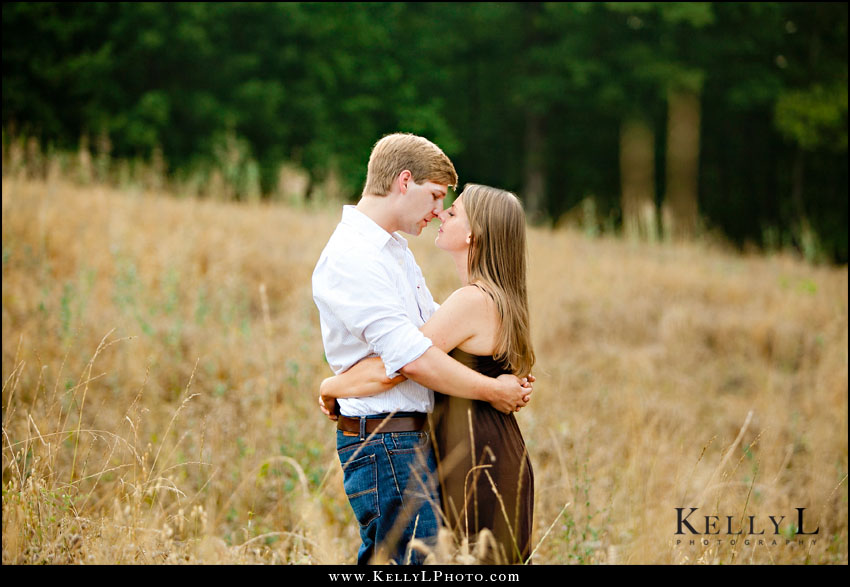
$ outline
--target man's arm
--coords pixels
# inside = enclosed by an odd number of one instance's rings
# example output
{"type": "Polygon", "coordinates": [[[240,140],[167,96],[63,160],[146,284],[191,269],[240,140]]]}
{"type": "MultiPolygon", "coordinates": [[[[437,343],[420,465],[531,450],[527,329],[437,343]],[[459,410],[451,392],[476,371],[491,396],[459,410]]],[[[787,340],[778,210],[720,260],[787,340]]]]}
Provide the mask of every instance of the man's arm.
{"type": "Polygon", "coordinates": [[[407,316],[393,282],[377,263],[361,256],[349,255],[332,258],[320,273],[314,273],[314,298],[320,310],[337,316],[351,334],[367,342],[384,361],[387,378],[393,378],[399,373],[433,390],[457,396],[488,401],[501,411],[508,413],[528,403],[522,398],[530,392],[523,388],[520,379],[509,375],[494,379],[478,373],[451,358],[442,350],[433,346],[430,339],[426,338],[407,316]],[[321,287],[316,287],[317,280],[321,282],[321,287]]]}
{"type": "Polygon", "coordinates": [[[400,372],[408,378],[435,391],[445,394],[490,402],[495,408],[504,413],[510,413],[528,404],[527,396],[531,392],[522,385],[522,380],[512,375],[503,375],[496,378],[488,377],[469,368],[452,358],[437,347],[433,346],[417,359],[401,368],[400,372]]]}

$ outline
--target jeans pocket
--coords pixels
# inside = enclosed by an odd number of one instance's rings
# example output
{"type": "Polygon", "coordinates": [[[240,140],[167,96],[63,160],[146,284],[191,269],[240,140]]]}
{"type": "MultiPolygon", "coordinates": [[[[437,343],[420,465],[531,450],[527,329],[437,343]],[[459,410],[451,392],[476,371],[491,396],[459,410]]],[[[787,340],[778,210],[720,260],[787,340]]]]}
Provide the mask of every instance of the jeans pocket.
{"type": "Polygon", "coordinates": [[[429,446],[430,442],[430,438],[428,433],[423,431],[413,432],[391,433],[392,445],[391,454],[410,454],[419,452],[429,446]]]}
{"type": "Polygon", "coordinates": [[[376,457],[373,453],[345,462],[344,467],[344,489],[357,519],[361,526],[365,526],[380,516],[377,483],[377,470],[376,457]]]}

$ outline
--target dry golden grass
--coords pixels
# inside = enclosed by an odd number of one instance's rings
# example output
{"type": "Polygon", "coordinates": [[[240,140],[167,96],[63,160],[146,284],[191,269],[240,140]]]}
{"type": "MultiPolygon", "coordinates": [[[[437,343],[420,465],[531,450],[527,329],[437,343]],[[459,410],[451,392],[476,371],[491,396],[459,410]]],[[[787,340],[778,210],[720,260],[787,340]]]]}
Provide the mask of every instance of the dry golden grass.
{"type": "MultiPolygon", "coordinates": [[[[339,210],[184,199],[68,182],[54,174],[46,181],[4,176],[2,190],[3,563],[352,563],[360,540],[344,494],[331,423],[317,410],[315,398],[319,380],[328,375],[310,283],[311,270],[339,217],[339,210]]],[[[847,363],[848,355],[847,268],[810,267],[789,256],[742,256],[704,245],[650,245],[536,229],[530,233],[530,301],[538,362],[533,403],[518,415],[535,472],[535,564],[600,563],[847,563],[847,363]],[[676,534],[676,507],[700,508],[689,520],[704,530],[705,516],[717,515],[722,533],[705,545],[676,534]],[[782,533],[804,506],[807,531],[820,528],[813,538],[775,536],[768,516],[783,516],[782,533]],[[728,515],[736,532],[751,514],[765,536],[731,536],[724,535],[728,515]]],[[[452,265],[432,244],[434,227],[410,243],[438,301],[458,286],[452,265]]]]}

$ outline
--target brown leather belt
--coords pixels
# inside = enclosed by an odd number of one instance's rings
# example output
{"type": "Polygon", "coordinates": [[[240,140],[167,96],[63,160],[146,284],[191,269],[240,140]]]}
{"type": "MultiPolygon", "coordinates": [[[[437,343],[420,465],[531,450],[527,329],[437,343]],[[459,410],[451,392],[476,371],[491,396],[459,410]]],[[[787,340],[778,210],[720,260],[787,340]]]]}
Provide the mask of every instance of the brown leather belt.
{"type": "Polygon", "coordinates": [[[359,434],[361,433],[370,434],[376,431],[380,433],[403,432],[419,431],[426,427],[427,417],[425,414],[418,416],[407,416],[380,418],[366,418],[350,417],[339,415],[337,422],[337,428],[343,432],[359,434]],[[361,431],[361,421],[365,422],[361,431]]]}

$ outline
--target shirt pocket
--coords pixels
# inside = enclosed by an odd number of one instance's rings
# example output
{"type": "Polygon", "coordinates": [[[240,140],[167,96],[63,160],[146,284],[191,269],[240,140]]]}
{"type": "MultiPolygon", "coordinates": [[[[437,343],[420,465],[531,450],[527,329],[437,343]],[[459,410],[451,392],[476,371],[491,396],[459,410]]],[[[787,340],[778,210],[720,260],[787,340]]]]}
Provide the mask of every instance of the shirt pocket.
{"type": "Polygon", "coordinates": [[[421,318],[425,323],[434,314],[434,306],[433,299],[429,291],[425,285],[424,281],[417,281],[416,288],[416,298],[421,318]]]}

